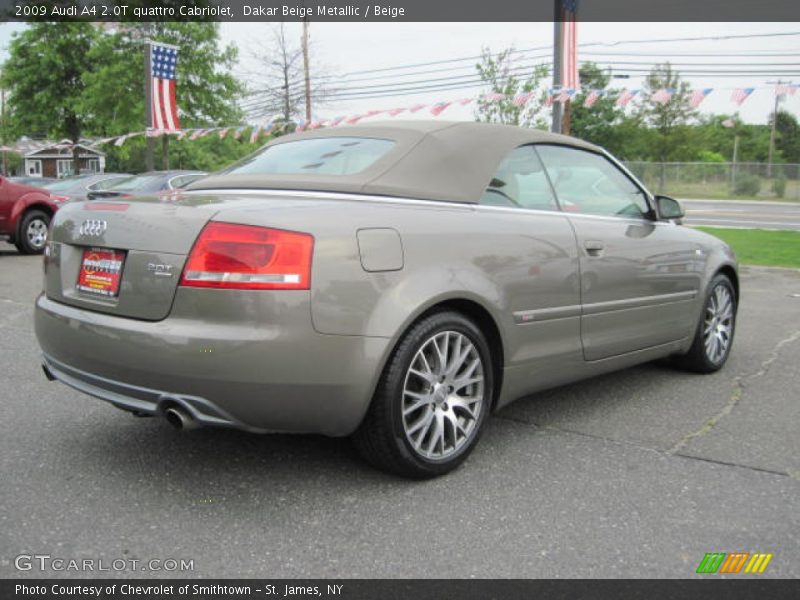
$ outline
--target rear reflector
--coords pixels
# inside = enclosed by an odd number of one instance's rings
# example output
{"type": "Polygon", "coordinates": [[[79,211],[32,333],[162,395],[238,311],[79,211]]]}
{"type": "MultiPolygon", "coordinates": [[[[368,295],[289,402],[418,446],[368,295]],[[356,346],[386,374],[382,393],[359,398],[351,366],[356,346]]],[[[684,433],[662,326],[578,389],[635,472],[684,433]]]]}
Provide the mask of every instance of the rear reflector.
{"type": "Polygon", "coordinates": [[[300,290],[309,289],[314,237],[308,234],[269,228],[216,222],[210,222],[201,232],[192,249],[181,277],[180,285],[194,287],[241,289],[289,289],[300,290]]]}

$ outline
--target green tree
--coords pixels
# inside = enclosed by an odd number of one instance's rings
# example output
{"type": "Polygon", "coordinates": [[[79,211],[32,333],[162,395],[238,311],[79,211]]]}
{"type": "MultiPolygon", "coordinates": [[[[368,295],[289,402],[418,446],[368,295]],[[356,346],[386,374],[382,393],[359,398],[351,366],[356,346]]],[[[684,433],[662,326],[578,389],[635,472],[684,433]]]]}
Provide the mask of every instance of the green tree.
{"type": "Polygon", "coordinates": [[[545,92],[537,93],[540,84],[548,73],[547,67],[542,65],[527,69],[521,69],[513,65],[512,60],[513,48],[505,50],[494,56],[488,48],[483,48],[480,62],[476,65],[476,69],[484,85],[489,88],[484,93],[502,94],[504,98],[500,100],[482,99],[478,100],[475,116],[479,122],[490,122],[532,127],[548,128],[546,123],[538,116],[544,105],[546,96],[545,92]],[[513,97],[526,93],[534,93],[523,106],[518,106],[513,103],[513,97]]]}
{"type": "MultiPolygon", "coordinates": [[[[182,128],[222,126],[236,124],[243,117],[237,103],[243,87],[230,73],[236,61],[236,48],[232,46],[220,47],[218,24],[206,22],[161,22],[149,24],[133,24],[120,27],[114,32],[102,37],[89,53],[97,66],[86,75],[87,91],[84,110],[92,116],[91,123],[95,135],[106,136],[118,135],[145,128],[144,82],[145,40],[150,39],[178,46],[177,99],[182,128]]],[[[126,143],[122,148],[107,148],[109,164],[123,171],[139,171],[145,168],[144,141],[136,139],[126,143]]],[[[166,165],[163,154],[169,148],[169,138],[165,138],[156,153],[166,165]]],[[[186,162],[179,155],[171,166],[186,162]]],[[[206,168],[202,166],[187,165],[187,168],[206,168]]],[[[197,142],[186,140],[186,145],[197,142]]],[[[173,146],[179,151],[184,146],[173,146]]]]}
{"type": "MultiPolygon", "coordinates": [[[[32,24],[22,32],[13,35],[9,48],[9,56],[3,67],[2,84],[8,91],[6,108],[9,132],[16,137],[24,135],[40,138],[48,137],[58,139],[67,138],[76,144],[88,132],[92,118],[84,109],[87,88],[85,77],[94,67],[89,51],[94,47],[101,35],[97,27],[89,23],[79,22],[50,23],[42,22],[32,24]]],[[[78,150],[74,150],[76,163],[78,150]]]]}
{"type": "Polygon", "coordinates": [[[182,128],[203,127],[237,124],[242,115],[236,103],[242,90],[240,83],[229,73],[236,61],[237,52],[234,46],[220,47],[218,24],[205,22],[160,22],[149,24],[135,24],[119,28],[115,33],[103,36],[88,53],[96,67],[86,74],[86,97],[83,108],[92,118],[93,131],[98,135],[115,135],[143,129],[145,125],[144,86],[144,41],[148,38],[178,46],[177,98],[182,128]]]}
{"type": "Polygon", "coordinates": [[[790,113],[785,111],[778,111],[776,118],[773,114],[770,119],[770,126],[773,119],[777,118],[776,122],[776,137],[775,146],[783,160],[789,163],[800,163],[800,126],[796,117],[790,113]]]}
{"type": "Polygon", "coordinates": [[[607,88],[611,81],[610,74],[601,70],[595,63],[585,63],[579,70],[581,89],[571,101],[570,112],[571,135],[603,147],[620,158],[632,160],[640,157],[647,147],[651,132],[641,127],[641,119],[637,116],[627,116],[623,108],[616,106],[620,91],[607,88]],[[603,94],[598,98],[591,107],[584,107],[585,100],[593,90],[604,90],[603,94]]]}
{"type": "Polygon", "coordinates": [[[652,149],[650,158],[663,162],[685,159],[691,151],[689,122],[696,116],[696,112],[690,105],[691,90],[689,84],[681,79],[679,74],[668,62],[654,67],[646,79],[638,114],[644,124],[657,132],[657,143],[652,149]],[[656,93],[662,90],[669,90],[672,94],[668,102],[657,102],[656,93]]]}

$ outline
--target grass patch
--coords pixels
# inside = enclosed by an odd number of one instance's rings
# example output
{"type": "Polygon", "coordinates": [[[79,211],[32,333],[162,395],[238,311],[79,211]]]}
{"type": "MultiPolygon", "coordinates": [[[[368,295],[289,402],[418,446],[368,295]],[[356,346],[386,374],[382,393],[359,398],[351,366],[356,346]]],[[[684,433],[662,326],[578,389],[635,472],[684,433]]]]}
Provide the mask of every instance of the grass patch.
{"type": "Polygon", "coordinates": [[[739,229],[708,227],[695,227],[721,239],[734,249],[741,264],[800,268],[800,231],[779,231],[755,229],[739,229]]]}

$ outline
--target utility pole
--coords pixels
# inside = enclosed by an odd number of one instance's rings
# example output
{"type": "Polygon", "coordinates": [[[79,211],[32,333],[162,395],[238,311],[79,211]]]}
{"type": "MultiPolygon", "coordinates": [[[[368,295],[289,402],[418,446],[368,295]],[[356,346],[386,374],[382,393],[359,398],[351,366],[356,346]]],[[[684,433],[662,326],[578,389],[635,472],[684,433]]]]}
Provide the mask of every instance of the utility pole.
{"type": "MultiPolygon", "coordinates": [[[[146,171],[152,171],[154,168],[154,144],[155,140],[147,134],[147,130],[151,128],[153,122],[152,107],[152,41],[148,38],[145,43],[144,80],[145,108],[146,132],[145,136],[146,140],[145,163],[146,171]]],[[[148,35],[151,25],[147,23],[148,35]]]]}
{"type": "MultiPolygon", "coordinates": [[[[561,35],[562,29],[559,19],[561,18],[561,0],[554,0],[554,22],[553,67],[553,87],[559,89],[562,83],[563,77],[563,69],[562,60],[563,56],[562,49],[563,40],[561,35]]],[[[562,133],[563,103],[553,101],[552,106],[552,120],[551,131],[555,133],[562,133]]]]}
{"type": "Polygon", "coordinates": [[[5,88],[0,91],[0,126],[2,129],[2,134],[0,142],[3,146],[2,159],[2,176],[8,176],[7,154],[6,145],[6,133],[5,110],[5,88]]]}
{"type": "Polygon", "coordinates": [[[784,82],[780,79],[776,81],[768,81],[767,84],[774,84],[776,87],[775,99],[773,117],[771,127],[768,154],[767,177],[771,177],[775,143],[777,118],[780,100],[782,99],[783,94],[777,94],[777,87],[784,84],[791,85],[791,81],[784,82]]]}
{"type": "Polygon", "coordinates": [[[310,122],[312,113],[311,99],[310,78],[309,51],[309,19],[305,18],[303,21],[303,41],[302,45],[304,65],[305,93],[306,122],[310,122]]]}

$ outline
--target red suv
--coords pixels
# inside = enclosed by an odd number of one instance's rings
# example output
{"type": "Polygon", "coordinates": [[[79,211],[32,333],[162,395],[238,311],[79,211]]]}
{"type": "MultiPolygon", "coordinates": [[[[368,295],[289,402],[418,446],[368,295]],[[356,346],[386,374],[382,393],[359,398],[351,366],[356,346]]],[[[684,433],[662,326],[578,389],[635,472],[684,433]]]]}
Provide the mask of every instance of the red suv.
{"type": "Polygon", "coordinates": [[[33,186],[20,183],[15,183],[4,177],[0,177],[0,237],[5,236],[24,254],[34,254],[43,252],[46,243],[48,228],[52,216],[58,208],[58,203],[47,191],[33,186]]]}

